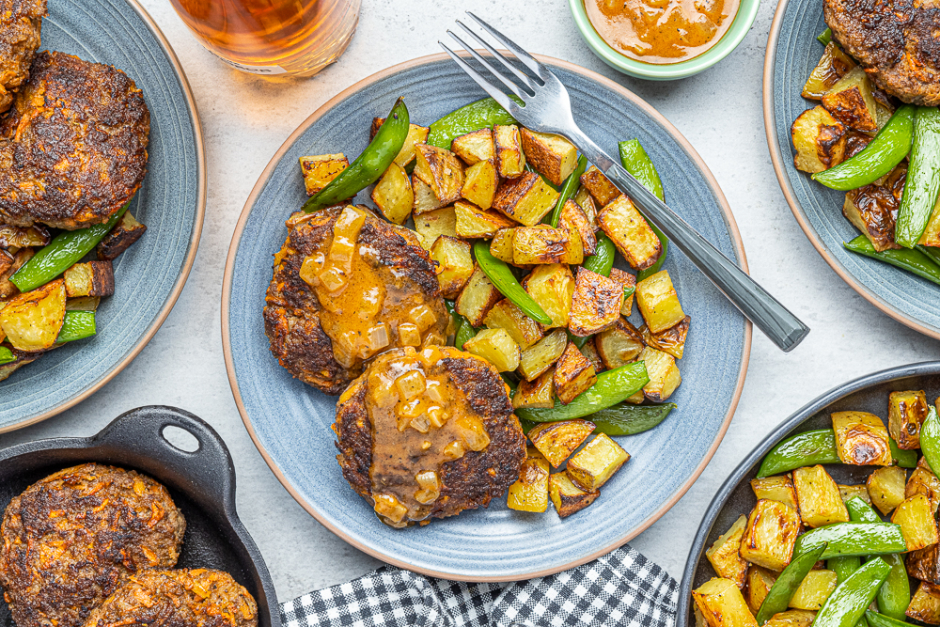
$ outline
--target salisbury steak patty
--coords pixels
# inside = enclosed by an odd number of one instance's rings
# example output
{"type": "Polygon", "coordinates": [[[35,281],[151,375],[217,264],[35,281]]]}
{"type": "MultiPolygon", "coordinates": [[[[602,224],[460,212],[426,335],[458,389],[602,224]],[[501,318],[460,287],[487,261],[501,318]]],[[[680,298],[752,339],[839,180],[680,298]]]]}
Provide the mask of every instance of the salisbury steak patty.
{"type": "Polygon", "coordinates": [[[213,570],[200,569],[196,570],[146,571],[128,577],[120,587],[89,615],[83,627],[254,627],[258,621],[257,606],[252,596],[227,573],[213,570]]]}
{"type": "Polygon", "coordinates": [[[526,451],[526,440],[509,400],[507,387],[494,368],[485,360],[450,347],[429,347],[417,352],[410,347],[381,354],[340,397],[334,430],[337,435],[338,458],[345,479],[358,494],[374,505],[377,514],[385,523],[398,526],[456,515],[463,511],[488,505],[492,498],[502,495],[517,479],[526,451]]]}
{"type": "Polygon", "coordinates": [[[126,576],[145,569],[174,567],[185,530],[185,521],[164,487],[150,478],[135,472],[98,464],[90,463],[60,471],[31,486],[8,505],[0,529],[0,584],[18,627],[79,627],[95,607],[111,594],[126,576]]]}
{"type": "Polygon", "coordinates": [[[338,394],[348,383],[362,372],[363,362],[383,350],[409,344],[445,343],[449,318],[440,293],[434,265],[413,232],[381,220],[366,210],[350,206],[333,208],[310,214],[296,212],[287,222],[288,236],[282,249],[275,255],[274,274],[268,289],[264,311],[265,328],[273,354],[293,376],[329,394],[338,394]]]}
{"type": "Polygon", "coordinates": [[[123,72],[110,66],[87,62],[70,55],[49,51],[38,54],[32,66],[30,79],[17,93],[12,111],[0,124],[0,223],[26,227],[36,222],[71,230],[105,222],[137,193],[147,170],[150,115],[141,92],[123,72]]]}
{"type": "Polygon", "coordinates": [[[28,79],[30,66],[39,47],[42,19],[47,13],[47,0],[0,0],[0,113],[7,111],[13,103],[13,92],[28,79]]]}
{"type": "Polygon", "coordinates": [[[940,4],[930,0],[824,0],[825,20],[836,39],[853,57],[860,61],[866,71],[878,86],[908,103],[930,106],[940,105],[940,4]]]}

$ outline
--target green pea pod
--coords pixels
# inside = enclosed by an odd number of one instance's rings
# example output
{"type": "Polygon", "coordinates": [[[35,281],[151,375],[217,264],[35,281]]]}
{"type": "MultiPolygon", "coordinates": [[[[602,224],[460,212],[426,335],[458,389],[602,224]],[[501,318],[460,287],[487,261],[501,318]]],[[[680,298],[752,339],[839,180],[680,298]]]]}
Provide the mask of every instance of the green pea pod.
{"type": "Polygon", "coordinates": [[[830,28],[825,28],[827,29],[817,36],[817,40],[825,46],[831,42],[832,38],[832,32],[830,28]]]}
{"type": "Polygon", "coordinates": [[[542,409],[517,409],[516,414],[519,418],[539,423],[559,421],[585,417],[622,402],[641,389],[650,381],[644,362],[635,362],[599,374],[594,385],[578,396],[570,403],[565,405],[556,400],[555,407],[542,409]]]}
{"type": "Polygon", "coordinates": [[[471,339],[476,335],[477,331],[466,319],[462,319],[456,330],[454,346],[460,350],[463,350],[465,343],[471,339]]]}
{"type": "Polygon", "coordinates": [[[897,619],[869,610],[864,613],[871,627],[903,627],[912,625],[901,619],[897,619]]]}
{"type": "Polygon", "coordinates": [[[867,503],[859,497],[851,497],[845,504],[849,513],[850,518],[852,522],[871,523],[881,523],[882,519],[874,509],[867,503]]]}
{"type": "Polygon", "coordinates": [[[756,618],[758,624],[763,626],[773,615],[786,610],[791,598],[799,586],[826,549],[826,545],[822,544],[810,550],[806,553],[791,560],[778,577],[768,592],[758,611],[756,618]]]}
{"type": "MultiPolygon", "coordinates": [[[[655,166],[637,138],[628,141],[620,142],[618,146],[622,166],[635,178],[660,200],[664,202],[664,193],[661,181],[655,166]]],[[[638,273],[637,279],[642,280],[660,271],[667,257],[669,243],[664,234],[654,225],[650,223],[651,228],[660,240],[662,251],[656,262],[650,267],[638,273]]]]}
{"type": "Polygon", "coordinates": [[[882,556],[891,568],[890,573],[878,591],[876,599],[880,613],[898,620],[904,620],[906,610],[911,601],[911,594],[909,578],[902,556],[898,554],[882,556]]]}
{"type": "Polygon", "coordinates": [[[303,210],[308,213],[338,204],[353,197],[362,190],[376,182],[386,171],[400,151],[407,137],[410,127],[409,113],[403,99],[399,98],[372,141],[359,157],[321,190],[307,200],[303,206],[303,210]]]}
{"type": "Polygon", "coordinates": [[[834,190],[847,191],[870,184],[893,170],[910,152],[913,140],[915,107],[907,104],[899,108],[871,142],[860,152],[834,167],[812,175],[812,179],[821,184],[834,190]]]}
{"type": "Polygon", "coordinates": [[[604,276],[609,276],[615,259],[616,252],[616,248],[612,241],[603,233],[598,233],[596,251],[594,255],[586,257],[581,267],[604,276]]]}
{"type": "Polygon", "coordinates": [[[4,346],[0,346],[0,365],[10,363],[15,361],[16,357],[12,351],[12,350],[4,346]]]}
{"type": "Polygon", "coordinates": [[[911,249],[918,243],[929,221],[940,191],[940,107],[917,107],[914,122],[913,144],[910,153],[910,163],[896,222],[895,241],[898,245],[911,249]]]}
{"type": "Polygon", "coordinates": [[[820,559],[826,559],[839,556],[854,556],[879,555],[906,552],[906,545],[900,526],[887,522],[867,523],[843,522],[817,528],[805,533],[798,538],[794,550],[794,555],[802,555],[810,548],[824,542],[829,545],[820,559]]]}
{"type": "Polygon", "coordinates": [[[889,438],[889,444],[892,456],[892,458],[897,465],[903,468],[915,468],[917,464],[917,454],[915,450],[903,450],[899,448],[896,442],[893,438],[889,438]]]}
{"type": "Polygon", "coordinates": [[[57,343],[64,343],[88,338],[96,335],[96,317],[94,311],[67,311],[65,315],[62,327],[56,340],[57,343]]]}
{"type": "Polygon", "coordinates": [[[935,263],[940,265],[940,248],[935,247],[931,246],[926,246],[918,244],[914,249],[923,253],[935,263]]]}
{"type": "Polygon", "coordinates": [[[530,430],[537,426],[537,423],[522,419],[518,419],[522,428],[524,434],[528,434],[530,430]]]}
{"type": "Polygon", "coordinates": [[[554,228],[558,227],[559,222],[562,209],[568,199],[573,197],[577,190],[580,182],[580,178],[586,169],[587,165],[586,157],[580,155],[575,169],[572,173],[566,180],[560,191],[558,199],[550,218],[550,225],[554,228]]]}
{"type": "MultiPolygon", "coordinates": [[[[852,497],[846,505],[852,522],[882,522],[877,513],[866,503],[858,497],[852,497]]],[[[830,568],[836,572],[839,584],[849,576],[861,567],[861,557],[857,556],[832,557],[828,562],[830,568]]],[[[863,618],[854,627],[868,627],[867,621],[863,618]]]]}
{"type": "Polygon", "coordinates": [[[827,568],[836,573],[838,582],[841,583],[861,567],[861,558],[858,556],[843,556],[830,558],[827,562],[827,568]]]}
{"type": "Polygon", "coordinates": [[[47,245],[40,250],[9,279],[21,292],[28,292],[45,284],[59,276],[89,253],[114,226],[128,209],[128,202],[105,224],[97,225],[78,230],[61,232],[47,245]]]}
{"type": "Polygon", "coordinates": [[[820,464],[829,464],[842,463],[837,452],[834,432],[830,429],[804,432],[790,437],[776,445],[765,457],[756,477],[761,478],[789,471],[804,466],[820,464]]]}
{"type": "Polygon", "coordinates": [[[494,257],[490,251],[490,245],[488,241],[480,240],[474,246],[474,253],[479,267],[500,292],[528,316],[534,320],[543,324],[551,324],[552,320],[537,303],[523,288],[513,274],[508,264],[494,257]]]}
{"type": "Polygon", "coordinates": [[[887,250],[878,253],[865,235],[861,235],[850,242],[843,244],[845,248],[858,254],[878,260],[908,271],[932,282],[940,285],[940,265],[936,264],[926,255],[916,250],[901,249],[887,250]]]}
{"type": "Polygon", "coordinates": [[[674,402],[655,405],[643,406],[621,404],[596,412],[590,419],[596,426],[596,433],[602,433],[613,436],[622,436],[635,435],[649,430],[659,425],[677,406],[674,402]]]}
{"type": "Polygon", "coordinates": [[[891,568],[882,558],[873,558],[837,587],[827,599],[817,614],[813,622],[813,627],[854,627],[865,614],[866,610],[873,600],[879,588],[890,573],[891,568]]]}
{"type": "Polygon", "coordinates": [[[491,128],[495,125],[508,125],[517,124],[516,120],[501,106],[491,98],[485,98],[464,106],[448,114],[431,124],[427,140],[427,144],[450,150],[453,139],[462,135],[486,128],[491,128]]]}
{"type": "Polygon", "coordinates": [[[574,336],[569,330],[567,333],[568,341],[575,344],[577,348],[581,349],[593,336],[592,335],[584,336],[585,337],[574,336]]]}
{"type": "Polygon", "coordinates": [[[935,406],[929,406],[928,415],[921,427],[920,438],[920,448],[928,464],[935,475],[940,471],[940,420],[935,406]]]}

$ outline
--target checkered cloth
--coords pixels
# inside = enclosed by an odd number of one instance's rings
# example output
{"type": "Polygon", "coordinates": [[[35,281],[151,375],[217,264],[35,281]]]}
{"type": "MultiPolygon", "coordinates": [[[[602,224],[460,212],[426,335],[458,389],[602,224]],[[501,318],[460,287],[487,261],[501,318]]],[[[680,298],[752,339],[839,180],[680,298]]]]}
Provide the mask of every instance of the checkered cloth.
{"type": "Polygon", "coordinates": [[[281,605],[281,618],[283,627],[515,627],[561,627],[567,625],[590,627],[638,626],[649,627],[673,627],[678,593],[676,581],[662,569],[629,546],[625,546],[596,561],[556,575],[509,584],[451,582],[427,577],[391,567],[384,567],[351,582],[306,594],[281,605]]]}

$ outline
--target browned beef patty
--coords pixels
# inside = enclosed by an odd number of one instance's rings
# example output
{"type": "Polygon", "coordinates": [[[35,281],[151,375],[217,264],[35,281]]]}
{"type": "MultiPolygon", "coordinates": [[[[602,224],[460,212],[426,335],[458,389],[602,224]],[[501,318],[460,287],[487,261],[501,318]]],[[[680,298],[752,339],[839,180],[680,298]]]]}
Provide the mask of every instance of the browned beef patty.
{"type": "Polygon", "coordinates": [[[47,0],[0,0],[0,113],[6,112],[13,103],[15,90],[28,80],[30,67],[40,44],[42,18],[47,14],[47,0]]]}
{"type": "Polygon", "coordinates": [[[119,588],[88,616],[83,627],[255,627],[258,622],[257,606],[252,596],[227,573],[208,569],[183,570],[146,571],[127,577],[119,588]]]}
{"type": "Polygon", "coordinates": [[[877,86],[905,102],[929,106],[940,106],[940,4],[932,0],[824,0],[825,21],[845,50],[859,61],[877,86]]]}
{"type": "Polygon", "coordinates": [[[45,51],[37,56],[31,68],[29,80],[17,93],[12,111],[0,123],[0,222],[17,226],[28,226],[36,222],[59,228],[73,230],[105,222],[138,192],[147,170],[150,115],[141,92],[127,75],[111,66],[88,62],[67,54],[45,51]]]}
{"type": "Polygon", "coordinates": [[[94,463],[89,463],[58,472],[40,481],[12,500],[5,512],[0,531],[0,583],[17,627],[80,627],[93,609],[112,593],[126,576],[148,569],[170,569],[176,564],[185,529],[185,520],[164,487],[152,479],[136,472],[94,463]]]}

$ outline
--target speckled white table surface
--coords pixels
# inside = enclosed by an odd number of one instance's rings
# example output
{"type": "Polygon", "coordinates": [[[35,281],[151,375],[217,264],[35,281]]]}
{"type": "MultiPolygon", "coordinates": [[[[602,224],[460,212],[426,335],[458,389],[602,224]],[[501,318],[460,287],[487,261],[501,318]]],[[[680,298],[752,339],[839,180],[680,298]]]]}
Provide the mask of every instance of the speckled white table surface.
{"type": "Polygon", "coordinates": [[[223,363],[220,323],[220,300],[224,263],[236,222],[253,185],[271,157],[297,125],[324,102],[353,83],[391,65],[438,51],[437,42],[464,8],[493,21],[531,51],[557,57],[600,72],[638,94],[665,115],[694,146],[712,170],[732,206],[744,240],[751,272],[813,329],[806,341],[790,354],[782,353],[756,331],[747,380],[735,418],[715,457],[694,486],[671,511],[631,543],[678,578],[705,507],[725,478],[761,437],[804,404],[842,382],[887,367],[940,358],[940,344],[910,330],[879,312],[842,282],[810,245],[788,208],[772,170],[762,122],[761,82],[764,51],[775,5],[766,1],[744,43],[719,65],[695,77],[672,83],[650,83],[617,74],[594,56],[578,35],[565,0],[431,2],[427,0],[364,0],[358,30],[343,58],[314,78],[276,83],[231,70],[199,45],[166,0],[141,0],[176,50],[192,86],[205,133],[209,189],[208,208],[198,257],[184,292],[160,331],[135,361],[91,399],[43,423],[0,437],[0,446],[46,437],[92,435],[122,412],[141,405],[164,404],[181,407],[207,420],[219,431],[232,451],[238,475],[237,503],[241,517],[263,553],[282,601],[315,588],[336,584],[365,573],[381,564],[338,539],[307,514],[280,485],[252,444],[236,410],[223,363]]]}

